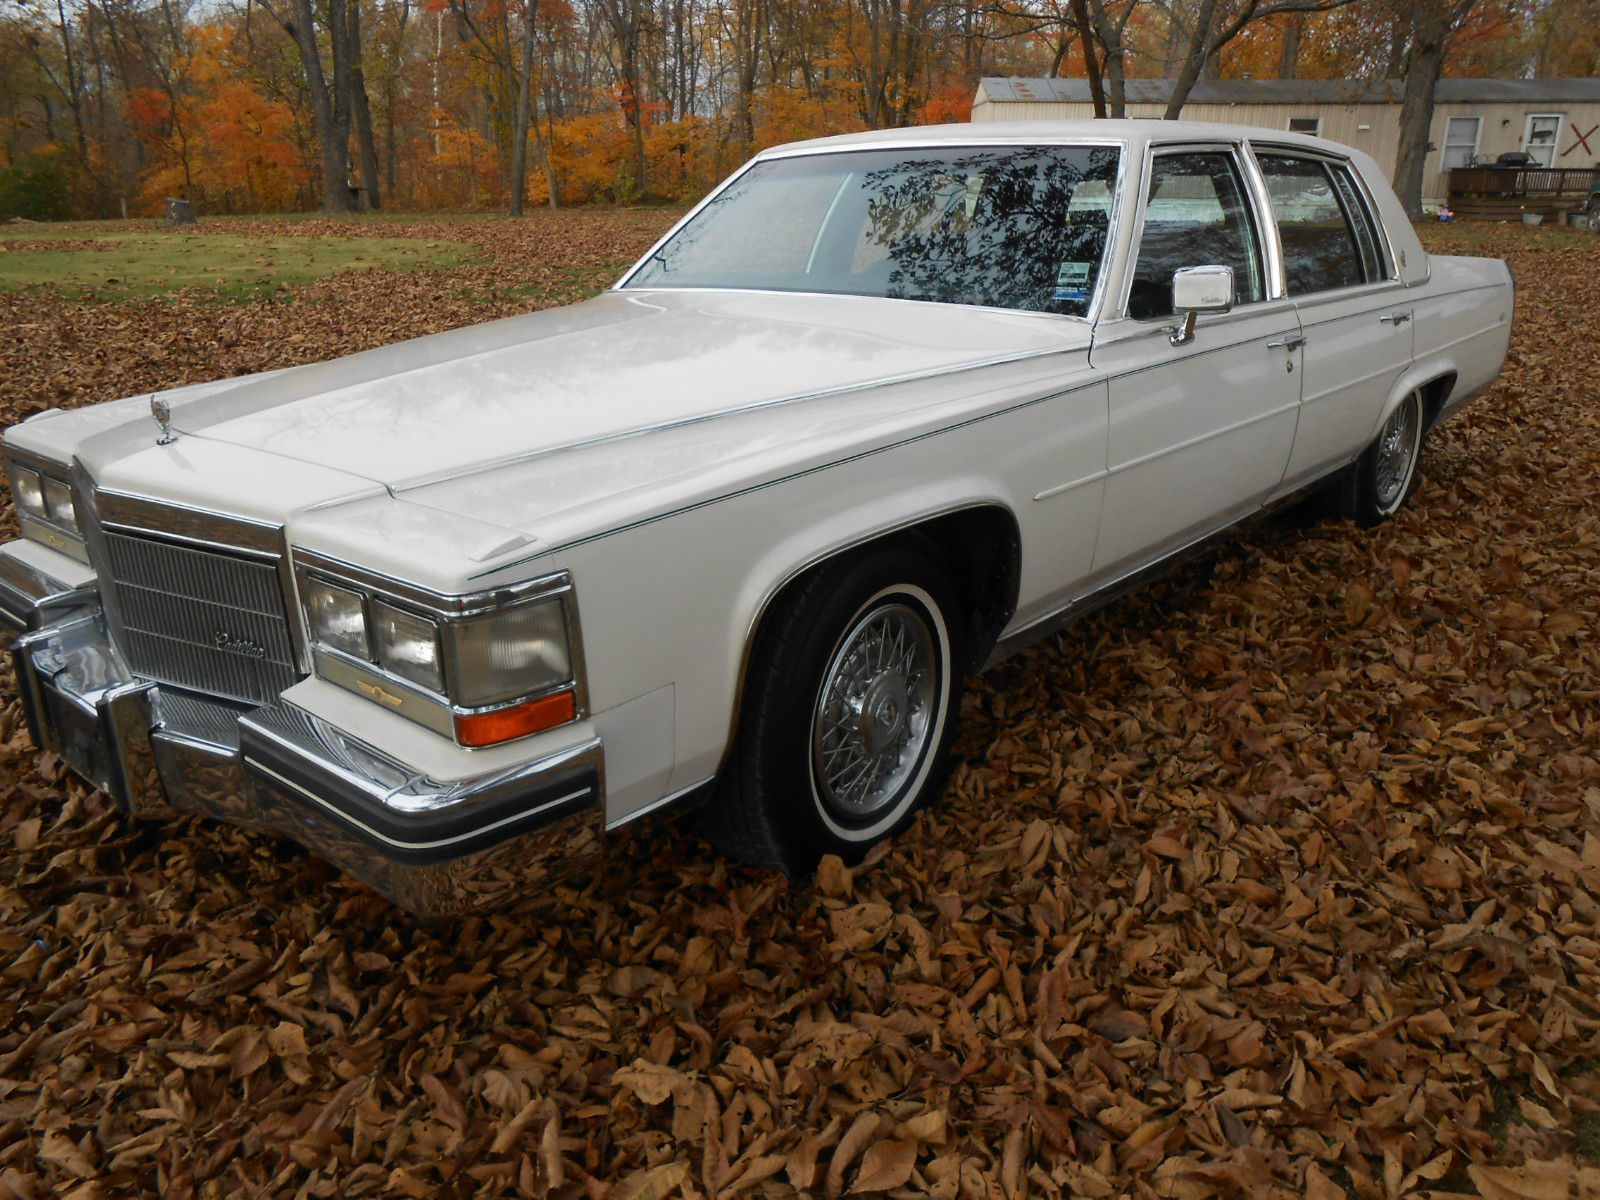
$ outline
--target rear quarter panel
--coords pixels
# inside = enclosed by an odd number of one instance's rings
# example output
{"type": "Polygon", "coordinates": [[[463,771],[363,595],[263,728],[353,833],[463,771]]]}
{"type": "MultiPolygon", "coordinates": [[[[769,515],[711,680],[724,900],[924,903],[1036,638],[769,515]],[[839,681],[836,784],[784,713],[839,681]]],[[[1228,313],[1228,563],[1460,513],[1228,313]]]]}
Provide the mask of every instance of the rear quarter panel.
{"type": "Polygon", "coordinates": [[[1500,259],[1432,256],[1429,280],[1416,289],[1414,365],[1406,380],[1421,383],[1452,374],[1456,379],[1443,408],[1447,411],[1485,390],[1497,378],[1507,353],[1514,303],[1513,282],[1508,266],[1500,259]]]}

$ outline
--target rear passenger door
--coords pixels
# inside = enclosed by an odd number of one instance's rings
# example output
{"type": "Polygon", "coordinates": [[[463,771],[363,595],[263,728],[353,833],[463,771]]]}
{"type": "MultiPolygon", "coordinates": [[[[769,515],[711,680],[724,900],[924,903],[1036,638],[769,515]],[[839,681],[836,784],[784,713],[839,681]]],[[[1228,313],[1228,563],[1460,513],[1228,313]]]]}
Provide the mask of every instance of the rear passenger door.
{"type": "Polygon", "coordinates": [[[1251,512],[1281,483],[1293,441],[1300,393],[1299,325],[1291,302],[1272,296],[1264,236],[1267,219],[1259,208],[1237,150],[1228,146],[1158,148],[1151,156],[1133,260],[1119,302],[1124,315],[1103,319],[1096,329],[1091,361],[1110,378],[1107,480],[1093,570],[1101,581],[1127,574],[1251,512]],[[1227,265],[1234,273],[1233,310],[1199,317],[1192,342],[1173,344],[1172,278],[1177,268],[1227,265]]]}
{"type": "Polygon", "coordinates": [[[1352,459],[1373,436],[1395,383],[1413,359],[1413,311],[1363,189],[1349,163],[1301,151],[1256,144],[1253,148],[1275,216],[1288,297],[1295,303],[1304,337],[1301,412],[1290,461],[1280,492],[1287,492],[1352,459]]]}

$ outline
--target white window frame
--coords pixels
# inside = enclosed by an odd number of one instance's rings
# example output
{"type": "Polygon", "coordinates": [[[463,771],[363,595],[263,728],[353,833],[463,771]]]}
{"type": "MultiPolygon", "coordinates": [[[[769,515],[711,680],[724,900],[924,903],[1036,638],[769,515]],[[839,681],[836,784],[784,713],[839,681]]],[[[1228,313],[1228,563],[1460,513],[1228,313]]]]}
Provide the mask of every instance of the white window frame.
{"type": "Polygon", "coordinates": [[[1464,147],[1466,143],[1451,143],[1450,138],[1450,129],[1453,122],[1460,121],[1474,121],[1474,132],[1468,161],[1458,165],[1466,167],[1479,157],[1484,121],[1483,116],[1464,115],[1446,117],[1441,146],[1441,169],[1445,171],[1452,169],[1448,157],[1451,149],[1464,147]]]}
{"type": "Polygon", "coordinates": [[[1522,149],[1535,159],[1536,163],[1545,168],[1555,168],[1562,130],[1566,122],[1566,112],[1539,112],[1527,114],[1524,130],[1522,149]],[[1556,123],[1555,135],[1549,143],[1549,162],[1541,162],[1538,155],[1534,150],[1530,139],[1533,132],[1533,124],[1536,120],[1553,118],[1556,123]]]}
{"type": "Polygon", "coordinates": [[[1322,116],[1291,116],[1286,119],[1285,131],[1290,132],[1308,134],[1312,136],[1321,136],[1322,116]],[[1310,121],[1315,122],[1315,128],[1309,131],[1302,129],[1296,129],[1293,124],[1298,121],[1310,121]]]}

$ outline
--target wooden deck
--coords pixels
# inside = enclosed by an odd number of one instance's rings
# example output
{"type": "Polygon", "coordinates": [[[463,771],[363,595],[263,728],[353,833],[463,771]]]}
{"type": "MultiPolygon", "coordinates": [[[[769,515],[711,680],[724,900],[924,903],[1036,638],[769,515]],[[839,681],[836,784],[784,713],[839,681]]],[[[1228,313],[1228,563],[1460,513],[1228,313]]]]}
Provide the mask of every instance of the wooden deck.
{"type": "Polygon", "coordinates": [[[1536,213],[1551,221],[1583,210],[1593,187],[1600,178],[1600,169],[1480,167],[1456,168],[1449,173],[1448,201],[1458,218],[1486,220],[1520,220],[1525,213],[1536,213]]]}

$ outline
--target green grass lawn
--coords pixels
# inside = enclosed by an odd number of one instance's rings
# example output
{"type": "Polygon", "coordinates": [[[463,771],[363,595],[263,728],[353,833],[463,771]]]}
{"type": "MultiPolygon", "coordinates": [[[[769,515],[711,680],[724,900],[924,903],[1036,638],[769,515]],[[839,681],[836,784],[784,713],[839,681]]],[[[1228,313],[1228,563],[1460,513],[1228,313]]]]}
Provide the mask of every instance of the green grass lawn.
{"type": "Polygon", "coordinates": [[[478,249],[464,242],[382,237],[247,236],[216,232],[86,232],[81,227],[70,230],[8,229],[0,232],[0,292],[40,287],[109,300],[149,297],[197,286],[231,302],[263,297],[282,287],[294,288],[343,271],[377,268],[387,270],[448,269],[483,261],[478,249]]]}

